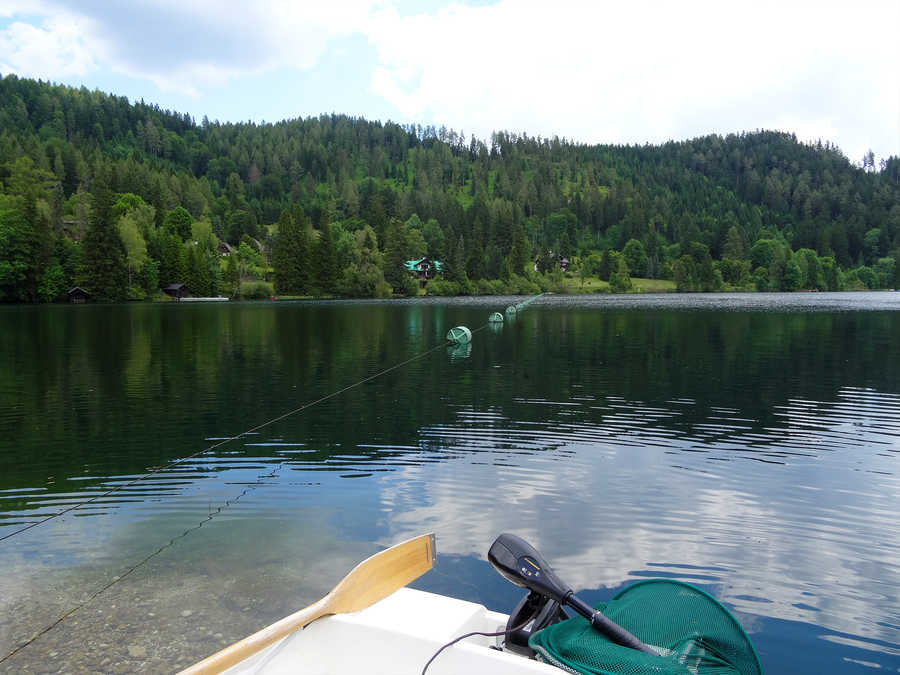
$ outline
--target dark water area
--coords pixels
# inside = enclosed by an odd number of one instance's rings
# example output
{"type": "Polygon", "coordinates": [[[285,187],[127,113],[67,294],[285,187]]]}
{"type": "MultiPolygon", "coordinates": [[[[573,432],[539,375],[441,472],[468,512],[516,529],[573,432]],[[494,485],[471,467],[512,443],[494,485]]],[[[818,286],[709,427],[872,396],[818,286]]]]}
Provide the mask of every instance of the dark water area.
{"type": "Polygon", "coordinates": [[[172,672],[323,596],[357,561],[405,538],[433,530],[437,535],[438,565],[413,586],[479,602],[508,613],[522,594],[486,563],[486,551],[498,533],[512,531],[532,542],[586,601],[600,602],[640,578],[669,577],[696,584],[725,603],[749,630],[768,673],[900,671],[900,293],[544,297],[495,330],[486,318],[516,299],[22,307],[0,307],[0,539],[0,634],[0,660],[1,672],[172,672]],[[234,440],[226,440],[422,354],[394,370],[234,440]],[[476,329],[471,346],[446,347],[442,338],[456,324],[476,329]],[[92,502],[17,534],[10,534],[88,499],[92,502]],[[75,607],[77,611],[27,646],[21,645],[75,607]]]}

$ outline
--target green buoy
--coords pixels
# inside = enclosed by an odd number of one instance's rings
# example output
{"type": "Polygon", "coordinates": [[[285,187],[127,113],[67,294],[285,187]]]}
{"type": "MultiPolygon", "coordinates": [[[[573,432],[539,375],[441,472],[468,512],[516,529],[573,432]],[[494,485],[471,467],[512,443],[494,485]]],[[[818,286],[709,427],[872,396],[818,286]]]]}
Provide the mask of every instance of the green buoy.
{"type": "Polygon", "coordinates": [[[468,344],[471,340],[471,332],[466,326],[458,326],[451,329],[447,334],[446,339],[454,343],[461,344],[468,344]]]}
{"type": "Polygon", "coordinates": [[[489,317],[488,321],[492,323],[502,323],[504,320],[503,316],[498,312],[494,312],[489,317]]]}

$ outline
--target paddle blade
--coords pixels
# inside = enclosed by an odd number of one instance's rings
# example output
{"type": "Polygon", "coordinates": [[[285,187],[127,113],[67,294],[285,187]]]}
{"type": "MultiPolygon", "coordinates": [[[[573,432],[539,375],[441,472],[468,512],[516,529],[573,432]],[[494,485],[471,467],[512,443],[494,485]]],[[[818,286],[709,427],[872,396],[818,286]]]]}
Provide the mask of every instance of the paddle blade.
{"type": "Polygon", "coordinates": [[[359,611],[388,596],[431,569],[435,560],[435,534],[426,534],[398,544],[361,562],[325,597],[313,604],[261,630],[184,670],[180,675],[214,675],[246,659],[271,644],[321,617],[331,614],[359,611]]]}
{"type": "Polygon", "coordinates": [[[403,587],[431,569],[434,565],[436,552],[434,534],[427,534],[413,538],[372,556],[357,565],[330,593],[331,599],[329,610],[334,613],[359,611],[386,597],[398,589],[403,587]]]}

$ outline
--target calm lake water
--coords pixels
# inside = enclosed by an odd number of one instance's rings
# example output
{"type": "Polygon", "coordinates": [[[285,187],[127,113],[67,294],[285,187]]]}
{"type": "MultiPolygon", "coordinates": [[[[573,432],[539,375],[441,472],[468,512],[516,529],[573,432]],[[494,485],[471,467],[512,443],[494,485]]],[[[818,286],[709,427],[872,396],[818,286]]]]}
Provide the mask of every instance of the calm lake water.
{"type": "Polygon", "coordinates": [[[767,673],[896,672],[900,662],[900,293],[543,297],[497,330],[485,327],[488,315],[515,300],[506,297],[447,301],[0,307],[0,538],[91,497],[93,502],[0,542],[0,659],[76,607],[69,617],[0,664],[0,672],[173,671],[321,597],[359,560],[385,547],[429,530],[437,533],[438,565],[413,586],[473,600],[507,613],[522,595],[486,563],[486,551],[499,532],[514,532],[533,543],[586,600],[598,603],[639,578],[670,577],[700,585],[732,609],[752,635],[767,673]],[[437,346],[436,350],[401,368],[175,466],[166,466],[437,346]],[[442,337],[456,324],[478,329],[469,348],[445,348],[442,337]]]}

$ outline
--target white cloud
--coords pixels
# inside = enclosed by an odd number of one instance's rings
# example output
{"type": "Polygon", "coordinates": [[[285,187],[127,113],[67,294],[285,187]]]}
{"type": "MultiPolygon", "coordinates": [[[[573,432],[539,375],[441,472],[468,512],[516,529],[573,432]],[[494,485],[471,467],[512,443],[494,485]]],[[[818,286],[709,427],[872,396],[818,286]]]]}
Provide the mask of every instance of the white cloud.
{"type": "Polygon", "coordinates": [[[5,11],[7,16],[44,17],[39,27],[18,21],[0,32],[0,62],[7,62],[8,68],[23,76],[54,77],[85,74],[101,68],[132,77],[150,80],[162,90],[198,95],[205,90],[222,86],[235,78],[283,68],[307,70],[315,67],[333,39],[361,32],[380,0],[346,0],[324,3],[285,3],[269,0],[223,7],[221,1],[203,0],[188,3],[166,0],[156,2],[108,3],[97,0],[58,0],[51,2],[22,2],[5,11]]]}
{"type": "MultiPolygon", "coordinates": [[[[849,471],[838,477],[813,458],[791,460],[792,467],[759,463],[735,473],[722,462],[709,462],[708,471],[676,471],[651,444],[656,428],[634,423],[642,416],[628,414],[628,432],[612,438],[585,421],[578,424],[577,435],[553,434],[563,445],[534,452],[527,442],[536,432],[509,419],[481,428],[463,415],[455,422],[418,431],[430,449],[440,448],[442,464],[438,469],[424,462],[382,477],[380,499],[391,516],[389,532],[381,542],[385,546],[429,530],[437,534],[437,553],[484,557],[491,541],[502,532],[511,530],[537,547],[567,583],[577,590],[616,587],[654,571],[714,585],[716,597],[742,612],[815,624],[848,634],[892,641],[891,629],[875,622],[892,611],[891,599],[879,590],[900,585],[900,568],[892,564],[895,547],[878,535],[891,527],[900,502],[900,494],[873,489],[864,471],[849,471]],[[854,552],[863,542],[868,547],[865,561],[854,552]],[[485,508],[485,491],[490,491],[491,508],[485,508]],[[525,462],[515,459],[528,452],[525,462]]],[[[774,451],[819,447],[822,438],[843,437],[844,451],[854,447],[853,431],[840,432],[844,424],[872,424],[874,420],[857,417],[859,402],[818,407],[814,402],[794,400],[775,412],[777,416],[799,421],[799,428],[767,429],[774,451]]],[[[745,438],[734,428],[718,447],[747,447],[756,430],[748,426],[745,438]]],[[[695,423],[686,437],[672,439],[671,449],[693,446],[705,423],[695,423]]],[[[885,444],[900,447],[891,432],[896,416],[878,420],[885,444]]],[[[848,389],[837,400],[859,396],[848,389]]],[[[604,428],[618,426],[607,416],[604,428]]],[[[658,414],[672,414],[672,409],[660,408],[658,414]]],[[[702,444],[709,449],[716,446],[707,439],[702,444]]],[[[623,413],[634,404],[623,401],[623,413]]]]}
{"type": "Polygon", "coordinates": [[[425,117],[484,136],[497,129],[567,137],[586,142],[640,143],[762,128],[781,128],[813,141],[817,137],[839,143],[851,158],[874,146],[883,154],[898,152],[898,63],[895,30],[900,21],[900,5],[894,2],[863,2],[851,6],[760,3],[739,9],[716,2],[603,4],[557,1],[550,12],[546,3],[502,0],[495,6],[472,8],[454,4],[432,16],[401,17],[390,8],[379,13],[368,34],[382,60],[372,80],[372,90],[394,103],[410,118],[425,117]]]}
{"type": "Polygon", "coordinates": [[[100,0],[9,0],[0,14],[16,21],[0,31],[0,67],[27,76],[50,78],[107,70],[152,82],[163,91],[199,95],[223,88],[236,79],[276,71],[314,70],[342,37],[365,36],[379,57],[374,64],[359,62],[359,52],[340,55],[347,68],[372,71],[370,92],[360,92],[359,110],[382,107],[370,99],[373,95],[397,107],[404,121],[442,124],[486,138],[495,129],[547,136],[557,135],[588,143],[641,143],[767,128],[795,131],[802,140],[832,140],[853,160],[871,147],[877,155],[900,154],[900,62],[895,31],[900,22],[900,4],[893,0],[865,0],[856,4],[761,2],[743,5],[700,0],[690,3],[587,3],[575,1],[500,0],[491,6],[473,7],[453,3],[432,13],[404,16],[386,0],[340,0],[324,3],[285,3],[275,0],[224,4],[219,0],[110,3],[100,0]],[[37,26],[23,22],[43,17],[37,26]]]}
{"type": "Polygon", "coordinates": [[[24,22],[12,22],[0,35],[0,67],[2,71],[28,76],[49,79],[72,75],[84,75],[97,68],[97,59],[102,56],[104,49],[102,41],[90,41],[90,21],[69,15],[61,15],[49,20],[40,28],[24,22]]]}

